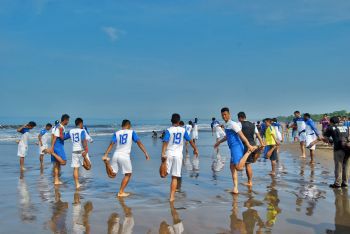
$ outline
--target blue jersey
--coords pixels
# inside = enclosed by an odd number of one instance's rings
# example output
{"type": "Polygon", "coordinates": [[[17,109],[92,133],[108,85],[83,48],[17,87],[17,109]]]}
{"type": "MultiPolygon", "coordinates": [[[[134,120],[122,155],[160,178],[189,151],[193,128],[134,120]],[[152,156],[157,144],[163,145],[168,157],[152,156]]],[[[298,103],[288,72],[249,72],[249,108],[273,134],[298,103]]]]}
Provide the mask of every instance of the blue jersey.
{"type": "Polygon", "coordinates": [[[320,135],[318,130],[316,126],[315,125],[314,121],[311,119],[309,119],[305,121],[306,127],[306,129],[305,130],[307,135],[312,135],[316,134],[316,136],[319,136],[320,135]]]}
{"type": "Polygon", "coordinates": [[[305,132],[306,125],[305,122],[304,118],[300,117],[295,118],[293,119],[293,123],[297,125],[297,127],[299,134],[303,132],[305,132]]]}
{"type": "Polygon", "coordinates": [[[241,147],[243,144],[238,134],[241,130],[241,126],[237,123],[231,120],[230,120],[226,123],[225,124],[225,131],[228,145],[230,149],[237,146],[241,147]]]}

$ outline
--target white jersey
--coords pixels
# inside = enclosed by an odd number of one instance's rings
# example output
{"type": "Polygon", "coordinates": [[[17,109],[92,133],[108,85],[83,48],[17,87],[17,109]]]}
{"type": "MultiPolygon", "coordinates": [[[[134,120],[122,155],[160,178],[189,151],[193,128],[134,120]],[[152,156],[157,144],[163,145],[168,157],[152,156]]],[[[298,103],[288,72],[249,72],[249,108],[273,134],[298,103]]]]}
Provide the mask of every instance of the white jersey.
{"type": "Polygon", "coordinates": [[[191,139],[187,132],[183,127],[177,126],[172,126],[166,130],[165,135],[163,139],[164,142],[168,142],[168,145],[166,151],[166,155],[167,157],[171,156],[175,156],[182,157],[183,146],[184,142],[183,140],[190,141],[191,139]]]}
{"type": "Polygon", "coordinates": [[[49,131],[45,129],[42,129],[40,132],[42,145],[44,148],[48,148],[49,144],[51,140],[51,135],[49,131]]]}
{"type": "Polygon", "coordinates": [[[23,135],[21,135],[21,140],[20,138],[19,144],[24,146],[28,146],[29,136],[29,130],[28,128],[24,128],[19,132],[23,135]]]}
{"type": "Polygon", "coordinates": [[[198,125],[195,123],[193,127],[192,134],[192,138],[197,140],[198,138],[198,125]]]}
{"type": "Polygon", "coordinates": [[[192,125],[188,124],[186,126],[185,124],[185,129],[188,135],[190,135],[192,130],[192,125]]]}
{"type": "Polygon", "coordinates": [[[72,142],[72,150],[73,152],[82,151],[84,150],[83,143],[85,139],[86,141],[86,131],[83,129],[78,128],[74,128],[69,131],[69,136],[68,134],[67,138],[70,138],[72,142]]]}
{"type": "Polygon", "coordinates": [[[120,130],[115,133],[114,134],[112,138],[112,142],[116,144],[115,154],[121,154],[125,155],[130,156],[131,149],[132,145],[132,141],[136,142],[135,143],[139,141],[139,139],[135,131],[133,130],[127,129],[123,129],[125,130],[120,130]]]}
{"type": "Polygon", "coordinates": [[[220,123],[218,121],[214,121],[212,124],[212,127],[214,131],[216,138],[220,138],[225,136],[226,135],[224,131],[221,127],[220,123]]]}

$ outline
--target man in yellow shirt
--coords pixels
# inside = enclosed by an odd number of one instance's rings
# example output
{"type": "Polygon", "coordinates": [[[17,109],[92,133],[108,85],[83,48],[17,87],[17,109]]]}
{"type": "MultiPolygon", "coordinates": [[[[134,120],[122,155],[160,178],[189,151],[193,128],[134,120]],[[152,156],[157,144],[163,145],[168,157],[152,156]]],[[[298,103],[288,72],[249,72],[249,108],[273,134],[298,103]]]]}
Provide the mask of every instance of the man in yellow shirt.
{"type": "Polygon", "coordinates": [[[271,160],[271,165],[272,169],[270,173],[269,174],[273,176],[275,175],[275,171],[277,156],[277,146],[280,144],[278,140],[277,139],[275,130],[272,126],[272,119],[268,118],[264,120],[266,127],[265,137],[266,153],[266,158],[271,160]]]}

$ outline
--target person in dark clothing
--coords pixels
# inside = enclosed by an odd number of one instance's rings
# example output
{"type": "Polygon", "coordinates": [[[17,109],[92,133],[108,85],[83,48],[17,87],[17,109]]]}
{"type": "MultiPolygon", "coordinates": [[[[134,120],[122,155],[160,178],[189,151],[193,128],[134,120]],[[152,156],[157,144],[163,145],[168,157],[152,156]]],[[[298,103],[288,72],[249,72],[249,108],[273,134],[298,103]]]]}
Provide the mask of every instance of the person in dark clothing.
{"type": "MultiPolygon", "coordinates": [[[[237,116],[242,128],[242,131],[245,136],[250,144],[250,145],[254,146],[256,145],[255,138],[256,136],[260,142],[260,146],[263,147],[264,143],[255,124],[251,122],[246,120],[246,116],[244,112],[239,112],[237,116]]],[[[259,149],[258,149],[252,153],[251,153],[246,162],[246,172],[248,180],[249,181],[245,184],[248,186],[252,186],[252,178],[253,174],[252,170],[251,163],[255,162],[258,157],[259,157],[261,148],[259,149]]],[[[247,147],[245,145],[244,150],[244,154],[248,151],[247,147]]]]}
{"type": "Polygon", "coordinates": [[[335,169],[334,173],[335,175],[335,182],[329,186],[332,188],[348,187],[349,171],[350,163],[349,159],[350,155],[350,152],[343,147],[342,142],[343,139],[349,136],[349,130],[344,126],[339,125],[340,121],[338,117],[332,117],[330,120],[330,126],[325,130],[324,135],[324,141],[327,142],[333,143],[334,153],[333,152],[334,157],[335,169]]]}

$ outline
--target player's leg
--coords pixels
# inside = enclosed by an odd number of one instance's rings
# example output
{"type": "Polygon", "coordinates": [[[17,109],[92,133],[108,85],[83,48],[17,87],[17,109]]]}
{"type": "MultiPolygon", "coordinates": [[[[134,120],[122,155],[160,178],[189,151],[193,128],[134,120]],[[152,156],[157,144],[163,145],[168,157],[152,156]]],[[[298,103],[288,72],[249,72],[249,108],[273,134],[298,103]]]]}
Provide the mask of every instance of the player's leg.
{"type": "Polygon", "coordinates": [[[310,164],[314,164],[315,163],[314,158],[315,150],[314,149],[310,149],[310,164]]]}
{"type": "Polygon", "coordinates": [[[81,185],[80,186],[79,179],[79,167],[74,167],[73,172],[73,176],[75,183],[76,189],[79,189],[81,185]]]}
{"type": "Polygon", "coordinates": [[[110,160],[108,159],[104,159],[106,160],[103,160],[105,164],[106,172],[109,178],[115,178],[117,174],[116,171],[115,173],[110,163],[110,160]]]}
{"type": "Polygon", "coordinates": [[[248,180],[246,184],[245,182],[245,185],[250,186],[252,186],[252,181],[253,173],[252,168],[250,163],[247,163],[246,166],[246,172],[247,178],[248,180]]]}
{"type": "Polygon", "coordinates": [[[125,189],[129,182],[131,177],[132,173],[125,173],[124,177],[121,183],[120,189],[118,193],[118,197],[126,197],[130,195],[130,193],[126,193],[125,190],[125,189]]]}
{"type": "Polygon", "coordinates": [[[272,154],[270,158],[271,162],[271,172],[269,174],[273,176],[275,175],[276,168],[277,152],[276,147],[272,154]]]}
{"type": "MultiPolygon", "coordinates": [[[[244,169],[246,162],[249,156],[249,155],[253,152],[248,150],[246,153],[244,153],[243,157],[240,159],[238,164],[235,164],[236,170],[241,171],[244,169]]],[[[238,146],[237,149],[235,149],[236,152],[234,153],[238,154],[242,154],[243,150],[244,150],[243,148],[239,149],[238,150],[238,146]]],[[[254,148],[253,151],[257,149],[257,147],[256,146],[252,147],[254,148]]]]}
{"type": "Polygon", "coordinates": [[[91,162],[88,154],[87,153],[84,157],[82,154],[83,159],[83,163],[82,165],[86,170],[90,170],[91,168],[91,162]]]}
{"type": "Polygon", "coordinates": [[[175,194],[177,186],[178,178],[179,177],[173,176],[172,177],[170,188],[170,194],[169,201],[171,201],[171,202],[175,200],[175,194]]]}
{"type": "Polygon", "coordinates": [[[59,178],[60,166],[61,164],[58,162],[54,162],[53,166],[54,178],[54,183],[55,185],[59,185],[62,184],[62,183],[59,178]]]}
{"type": "Polygon", "coordinates": [[[233,194],[237,194],[239,193],[238,190],[238,174],[236,168],[234,164],[230,164],[230,168],[233,182],[233,188],[232,192],[233,194]]]}
{"type": "Polygon", "coordinates": [[[306,158],[305,142],[305,140],[302,136],[301,134],[300,137],[300,144],[301,156],[302,158],[306,158]]]}
{"type": "Polygon", "coordinates": [[[53,151],[51,155],[56,159],[56,161],[61,165],[66,165],[66,160],[63,159],[58,153],[59,152],[54,151],[54,153],[53,151]]]}
{"type": "Polygon", "coordinates": [[[266,154],[266,158],[269,159],[270,159],[270,158],[275,151],[276,149],[276,145],[270,145],[269,147],[268,145],[268,150],[266,154]]]}
{"type": "Polygon", "coordinates": [[[25,170],[24,165],[24,156],[20,156],[19,159],[20,157],[20,170],[23,171],[25,170]]]}

